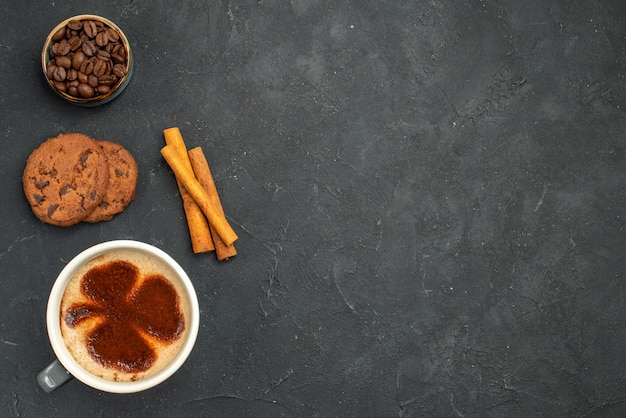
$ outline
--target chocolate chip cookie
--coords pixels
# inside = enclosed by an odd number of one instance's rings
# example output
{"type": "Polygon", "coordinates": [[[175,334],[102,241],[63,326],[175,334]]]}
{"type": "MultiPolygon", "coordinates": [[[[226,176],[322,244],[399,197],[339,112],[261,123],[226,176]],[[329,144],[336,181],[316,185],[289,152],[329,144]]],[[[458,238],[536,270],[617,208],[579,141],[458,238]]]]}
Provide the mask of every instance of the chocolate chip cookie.
{"type": "Polygon", "coordinates": [[[96,141],[81,133],[65,133],[56,137],[48,139],[32,152],[27,161],[23,176],[23,191],[35,215],[43,222],[59,226],[69,226],[80,222],[100,204],[108,188],[109,178],[109,166],[106,157],[96,141]]]}
{"type": "Polygon", "coordinates": [[[133,201],[135,194],[138,175],[138,171],[136,163],[130,152],[122,146],[116,143],[102,140],[97,141],[102,153],[106,156],[109,166],[109,178],[108,187],[103,199],[91,213],[86,216],[83,220],[87,222],[96,222],[109,220],[116,214],[121,212],[133,201]]]}

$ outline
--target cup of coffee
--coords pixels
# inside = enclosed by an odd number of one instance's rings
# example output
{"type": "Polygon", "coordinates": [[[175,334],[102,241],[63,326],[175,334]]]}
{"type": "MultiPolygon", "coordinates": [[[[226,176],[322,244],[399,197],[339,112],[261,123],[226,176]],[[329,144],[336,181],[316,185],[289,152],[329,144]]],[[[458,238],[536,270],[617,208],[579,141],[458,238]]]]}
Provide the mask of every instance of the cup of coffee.
{"type": "Polygon", "coordinates": [[[51,392],[73,377],[87,385],[99,390],[112,393],[131,393],[146,390],[164,381],[178,370],[189,356],[197,337],[199,325],[199,309],[197,297],[192,282],[177,262],[162,250],[145,243],[129,240],[117,240],[98,244],[83,251],[70,261],[59,274],[52,288],[48,301],[46,317],[48,334],[56,359],[38,375],[37,380],[45,392],[51,392]]]}

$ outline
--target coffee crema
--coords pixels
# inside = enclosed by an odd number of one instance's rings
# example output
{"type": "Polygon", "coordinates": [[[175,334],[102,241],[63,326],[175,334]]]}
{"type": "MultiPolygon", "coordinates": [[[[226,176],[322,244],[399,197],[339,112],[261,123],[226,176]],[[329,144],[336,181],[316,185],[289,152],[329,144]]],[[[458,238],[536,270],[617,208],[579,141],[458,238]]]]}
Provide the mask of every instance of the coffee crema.
{"type": "Polygon", "coordinates": [[[164,369],[176,356],[185,342],[190,310],[185,288],[173,270],[155,257],[137,250],[117,250],[94,258],[81,267],[68,282],[61,302],[60,321],[62,337],[66,346],[76,361],[90,373],[111,381],[134,381],[149,377],[164,369]]]}

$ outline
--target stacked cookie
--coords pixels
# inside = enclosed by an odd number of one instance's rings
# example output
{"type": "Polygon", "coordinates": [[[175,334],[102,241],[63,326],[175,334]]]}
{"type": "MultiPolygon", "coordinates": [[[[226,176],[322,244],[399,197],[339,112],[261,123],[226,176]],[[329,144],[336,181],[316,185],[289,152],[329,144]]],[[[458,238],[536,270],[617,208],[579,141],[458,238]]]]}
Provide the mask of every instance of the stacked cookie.
{"type": "Polygon", "coordinates": [[[113,142],[93,139],[80,133],[65,133],[56,137],[48,139],[32,152],[28,159],[23,175],[23,187],[25,195],[35,215],[43,222],[58,226],[70,226],[82,221],[89,222],[107,221],[125,209],[134,199],[138,174],[136,162],[130,152],[122,146],[113,142]]]}

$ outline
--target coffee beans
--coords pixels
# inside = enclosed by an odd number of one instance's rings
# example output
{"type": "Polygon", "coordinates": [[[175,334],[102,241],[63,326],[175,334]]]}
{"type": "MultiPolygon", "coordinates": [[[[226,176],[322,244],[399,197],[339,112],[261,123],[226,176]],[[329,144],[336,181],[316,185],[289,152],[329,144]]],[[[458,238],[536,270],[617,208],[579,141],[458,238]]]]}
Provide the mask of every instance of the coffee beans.
{"type": "Polygon", "coordinates": [[[107,45],[108,41],[108,37],[106,33],[107,32],[98,32],[96,36],[96,44],[100,47],[104,47],[107,45]]]}
{"type": "Polygon", "coordinates": [[[48,53],[49,57],[45,71],[46,76],[57,90],[79,99],[90,99],[105,95],[109,93],[116,88],[117,83],[126,77],[128,72],[128,53],[117,30],[98,20],[74,20],[69,21],[65,26],[59,29],[52,35],[48,53]]]}

